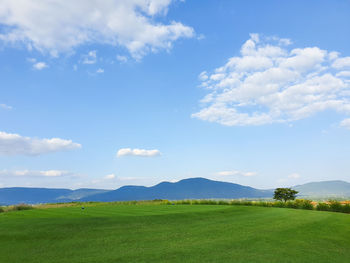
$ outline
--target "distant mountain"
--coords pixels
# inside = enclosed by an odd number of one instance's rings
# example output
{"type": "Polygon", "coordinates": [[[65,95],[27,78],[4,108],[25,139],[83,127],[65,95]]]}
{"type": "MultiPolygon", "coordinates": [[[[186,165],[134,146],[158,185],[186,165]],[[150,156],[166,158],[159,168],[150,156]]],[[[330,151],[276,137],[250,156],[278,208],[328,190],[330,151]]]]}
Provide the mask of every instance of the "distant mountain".
{"type": "Polygon", "coordinates": [[[223,198],[231,199],[240,198],[255,198],[272,197],[273,192],[269,190],[260,190],[250,187],[232,183],[222,182],[210,180],[203,178],[191,178],[189,179],[185,179],[175,183],[163,182],[152,187],[136,186],[124,186],[118,189],[104,193],[89,196],[81,199],[81,201],[116,201],[139,200],[166,199],[172,200],[189,199],[200,199],[223,198]]]}
{"type": "Polygon", "coordinates": [[[80,189],[72,190],[67,194],[62,195],[56,198],[61,202],[67,202],[79,200],[79,199],[93,195],[103,193],[108,192],[111,190],[95,189],[82,188],[80,189]]]}
{"type": "Polygon", "coordinates": [[[335,181],[331,181],[313,182],[295,186],[292,188],[300,192],[299,193],[298,196],[301,197],[350,197],[350,183],[344,181],[336,180],[335,181]]]}
{"type": "Polygon", "coordinates": [[[0,205],[9,205],[23,203],[31,204],[44,203],[48,203],[67,202],[74,201],[87,196],[105,192],[108,190],[84,189],[71,190],[69,189],[60,189],[38,188],[14,187],[12,188],[0,188],[0,205]]]}
{"type": "MultiPolygon", "coordinates": [[[[22,203],[34,204],[41,203],[50,203],[80,201],[117,201],[140,200],[166,199],[170,200],[193,199],[220,199],[255,198],[272,198],[273,194],[273,190],[261,190],[250,187],[232,183],[216,181],[203,178],[192,178],[185,179],[175,183],[163,182],[151,187],[137,186],[124,186],[116,190],[82,189],[73,190],[67,189],[29,188],[16,187],[12,188],[0,188],[0,205],[8,205],[22,203]]],[[[298,197],[301,198],[319,197],[323,198],[342,197],[350,197],[350,183],[342,181],[326,181],[322,182],[314,182],[291,187],[299,192],[298,197]]]]}

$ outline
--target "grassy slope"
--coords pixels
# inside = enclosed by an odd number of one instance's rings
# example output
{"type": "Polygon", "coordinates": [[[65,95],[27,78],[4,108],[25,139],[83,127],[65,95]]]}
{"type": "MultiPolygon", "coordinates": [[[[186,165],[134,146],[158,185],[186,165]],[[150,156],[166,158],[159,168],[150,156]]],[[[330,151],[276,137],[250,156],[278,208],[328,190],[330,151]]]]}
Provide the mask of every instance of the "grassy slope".
{"type": "Polygon", "coordinates": [[[195,206],[177,205],[98,205],[81,210],[80,207],[68,207],[11,212],[0,214],[0,262],[18,263],[29,262],[61,263],[92,262],[233,262],[347,262],[350,258],[350,215],[338,213],[259,207],[199,205],[195,206]]]}

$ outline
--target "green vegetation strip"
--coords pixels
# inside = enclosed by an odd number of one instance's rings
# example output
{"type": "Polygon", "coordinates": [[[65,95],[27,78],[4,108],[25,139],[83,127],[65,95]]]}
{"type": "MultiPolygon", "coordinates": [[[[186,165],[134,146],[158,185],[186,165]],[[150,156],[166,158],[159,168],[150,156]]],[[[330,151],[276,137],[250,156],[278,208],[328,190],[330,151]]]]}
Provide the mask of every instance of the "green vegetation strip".
{"type": "Polygon", "coordinates": [[[314,203],[310,200],[300,199],[295,199],[297,200],[284,202],[282,201],[268,202],[270,201],[255,201],[237,200],[233,200],[229,201],[223,200],[218,201],[216,200],[190,200],[170,201],[164,200],[168,204],[181,204],[186,205],[184,204],[197,205],[203,204],[212,205],[234,205],[255,206],[270,207],[287,208],[300,209],[311,210],[326,211],[346,213],[350,213],[350,203],[343,204],[338,201],[332,200],[325,202],[314,203]]]}
{"type": "Polygon", "coordinates": [[[347,262],[350,257],[350,215],[345,214],[292,209],[274,209],[256,206],[203,205],[160,205],[135,203],[138,205],[90,203],[83,208],[77,204],[66,207],[46,208],[0,213],[0,262],[19,263],[43,262],[47,263],[150,262],[298,262],[347,262]]]}

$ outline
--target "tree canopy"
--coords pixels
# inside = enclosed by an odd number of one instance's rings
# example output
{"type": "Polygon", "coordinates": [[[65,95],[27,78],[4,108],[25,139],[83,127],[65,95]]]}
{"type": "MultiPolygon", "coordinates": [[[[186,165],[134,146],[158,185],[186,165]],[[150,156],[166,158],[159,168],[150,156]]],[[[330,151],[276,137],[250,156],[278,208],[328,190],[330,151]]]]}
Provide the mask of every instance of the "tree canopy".
{"type": "Polygon", "coordinates": [[[290,188],[277,188],[276,190],[275,188],[274,197],[272,197],[276,200],[282,201],[283,200],[285,202],[289,200],[294,200],[296,198],[296,194],[299,192],[290,188]]]}

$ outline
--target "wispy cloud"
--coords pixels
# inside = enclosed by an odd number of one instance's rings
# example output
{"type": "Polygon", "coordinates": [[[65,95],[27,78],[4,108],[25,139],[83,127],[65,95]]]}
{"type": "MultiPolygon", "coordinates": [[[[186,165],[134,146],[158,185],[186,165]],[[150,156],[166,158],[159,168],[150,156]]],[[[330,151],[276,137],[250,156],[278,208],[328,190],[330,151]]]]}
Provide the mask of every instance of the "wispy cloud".
{"type": "Polygon", "coordinates": [[[346,119],[344,119],[340,124],[341,127],[346,127],[344,128],[350,129],[350,118],[346,119]]]}
{"type": "Polygon", "coordinates": [[[223,171],[215,173],[215,175],[220,176],[224,176],[222,177],[229,176],[243,176],[248,177],[257,175],[257,173],[255,172],[245,172],[234,170],[230,170],[228,171],[223,171]]]}
{"type": "Polygon", "coordinates": [[[131,156],[148,157],[155,157],[161,155],[160,151],[156,149],[151,150],[141,149],[121,148],[123,149],[119,149],[117,153],[117,157],[127,156],[131,156]]]}
{"type": "Polygon", "coordinates": [[[7,170],[3,170],[1,171],[0,172],[0,176],[9,176],[28,177],[59,177],[63,176],[72,175],[72,173],[67,171],[57,170],[45,170],[41,171],[35,170],[12,170],[14,171],[7,170]]]}
{"type": "Polygon", "coordinates": [[[276,181],[279,183],[281,183],[287,185],[291,185],[296,183],[300,178],[301,180],[301,175],[298,173],[292,173],[290,174],[284,178],[281,178],[276,181]]]}
{"type": "Polygon", "coordinates": [[[7,110],[12,110],[13,108],[14,107],[4,104],[0,104],[0,108],[7,110]]]}
{"type": "Polygon", "coordinates": [[[97,61],[97,51],[95,50],[91,50],[93,51],[89,51],[88,54],[84,55],[83,56],[82,63],[85,64],[95,64],[97,61]]]}
{"type": "Polygon", "coordinates": [[[116,58],[119,62],[124,63],[128,61],[128,58],[126,56],[118,55],[117,54],[116,58]]]}
{"type": "Polygon", "coordinates": [[[292,179],[299,179],[301,177],[300,174],[296,173],[293,173],[287,176],[289,177],[287,178],[292,179]]]}

